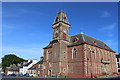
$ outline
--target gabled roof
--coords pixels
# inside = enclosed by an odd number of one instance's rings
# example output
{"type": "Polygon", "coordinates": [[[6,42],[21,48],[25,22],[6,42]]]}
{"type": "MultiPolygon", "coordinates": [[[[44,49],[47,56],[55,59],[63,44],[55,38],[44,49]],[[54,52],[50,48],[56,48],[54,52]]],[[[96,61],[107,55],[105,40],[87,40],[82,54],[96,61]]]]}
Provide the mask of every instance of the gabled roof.
{"type": "Polygon", "coordinates": [[[91,44],[95,46],[96,46],[109,50],[114,51],[103,42],[94,38],[84,34],[76,34],[78,35],[71,36],[70,40],[70,44],[67,46],[73,46],[75,44],[82,43],[86,43],[91,44]],[[74,39],[79,39],[75,41],[74,40],[74,39]]]}
{"type": "Polygon", "coordinates": [[[15,65],[13,65],[7,68],[9,69],[7,70],[12,71],[19,71],[19,67],[15,65]]]}
{"type": "Polygon", "coordinates": [[[32,70],[36,69],[37,66],[36,65],[38,64],[34,64],[33,66],[28,69],[28,70],[32,70]]]}
{"type": "Polygon", "coordinates": [[[32,61],[25,63],[27,64],[23,64],[23,66],[28,66],[34,61],[30,60],[32,61]]]}
{"type": "Polygon", "coordinates": [[[29,70],[33,70],[37,69],[36,66],[37,68],[37,64],[43,64],[43,60],[41,60],[28,69],[29,70]]]}

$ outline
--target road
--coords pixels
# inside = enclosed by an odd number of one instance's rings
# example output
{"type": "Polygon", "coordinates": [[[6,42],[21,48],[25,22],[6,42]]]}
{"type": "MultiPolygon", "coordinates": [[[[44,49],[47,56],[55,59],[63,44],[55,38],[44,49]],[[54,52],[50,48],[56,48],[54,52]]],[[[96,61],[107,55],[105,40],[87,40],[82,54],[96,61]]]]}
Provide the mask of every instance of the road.
{"type": "Polygon", "coordinates": [[[3,77],[2,80],[120,80],[120,77],[106,78],[95,78],[97,79],[93,78],[70,78],[72,79],[68,78],[46,78],[34,77],[36,78],[32,77],[3,77]]]}

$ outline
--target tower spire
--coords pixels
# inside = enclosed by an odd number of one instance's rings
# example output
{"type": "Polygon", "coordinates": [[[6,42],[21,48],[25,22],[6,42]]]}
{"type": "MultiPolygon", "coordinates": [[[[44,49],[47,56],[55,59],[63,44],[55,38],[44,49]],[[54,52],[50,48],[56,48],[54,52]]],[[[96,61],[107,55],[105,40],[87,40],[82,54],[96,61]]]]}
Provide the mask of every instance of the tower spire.
{"type": "Polygon", "coordinates": [[[69,24],[66,14],[66,13],[60,10],[57,15],[54,21],[53,25],[59,22],[63,22],[64,23],[69,24]]]}

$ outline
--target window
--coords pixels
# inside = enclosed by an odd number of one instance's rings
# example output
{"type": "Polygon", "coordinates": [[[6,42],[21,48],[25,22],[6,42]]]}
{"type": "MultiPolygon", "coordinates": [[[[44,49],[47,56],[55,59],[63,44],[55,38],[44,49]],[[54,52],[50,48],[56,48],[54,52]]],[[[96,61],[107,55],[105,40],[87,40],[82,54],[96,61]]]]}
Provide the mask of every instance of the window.
{"type": "Polygon", "coordinates": [[[46,60],[50,59],[49,58],[49,51],[47,50],[46,56],[46,60]]]}
{"type": "Polygon", "coordinates": [[[76,59],[77,57],[77,52],[76,48],[73,48],[72,53],[72,59],[76,59]]]}
{"type": "Polygon", "coordinates": [[[56,58],[56,53],[55,51],[54,58],[56,58]]]}
{"type": "Polygon", "coordinates": [[[63,33],[63,38],[66,39],[66,35],[67,34],[63,33]]]}
{"type": "Polygon", "coordinates": [[[91,51],[91,48],[89,46],[88,50],[91,51]]]}
{"type": "Polygon", "coordinates": [[[64,51],[63,57],[66,58],[66,53],[64,51]]]}
{"type": "Polygon", "coordinates": [[[95,44],[98,42],[94,41],[92,42],[95,44]]]}
{"type": "Polygon", "coordinates": [[[63,68],[63,72],[65,73],[66,72],[66,68],[63,68]]]}
{"type": "Polygon", "coordinates": [[[119,62],[119,58],[117,58],[117,62],[119,62]]]}
{"type": "Polygon", "coordinates": [[[74,39],[73,40],[74,43],[78,42],[79,38],[77,37],[74,39]]]}
{"type": "Polygon", "coordinates": [[[120,64],[118,62],[118,68],[120,68],[120,64]]]}
{"type": "Polygon", "coordinates": [[[55,21],[57,22],[58,21],[58,17],[57,16],[55,21]]]}

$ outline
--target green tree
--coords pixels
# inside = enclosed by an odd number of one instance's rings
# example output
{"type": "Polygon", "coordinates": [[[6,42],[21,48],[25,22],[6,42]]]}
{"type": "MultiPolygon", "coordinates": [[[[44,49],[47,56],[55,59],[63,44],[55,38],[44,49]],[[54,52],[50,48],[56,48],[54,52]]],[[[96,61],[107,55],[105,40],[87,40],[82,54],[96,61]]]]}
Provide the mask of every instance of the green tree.
{"type": "Polygon", "coordinates": [[[11,54],[7,54],[9,55],[5,55],[2,59],[2,69],[5,70],[5,68],[11,66],[9,65],[13,64],[17,65],[18,63],[21,64],[24,62],[28,61],[24,59],[16,56],[17,55],[11,54]]]}

